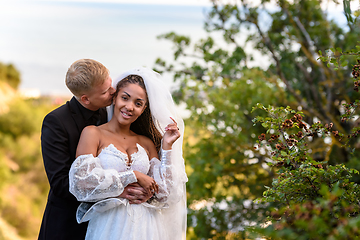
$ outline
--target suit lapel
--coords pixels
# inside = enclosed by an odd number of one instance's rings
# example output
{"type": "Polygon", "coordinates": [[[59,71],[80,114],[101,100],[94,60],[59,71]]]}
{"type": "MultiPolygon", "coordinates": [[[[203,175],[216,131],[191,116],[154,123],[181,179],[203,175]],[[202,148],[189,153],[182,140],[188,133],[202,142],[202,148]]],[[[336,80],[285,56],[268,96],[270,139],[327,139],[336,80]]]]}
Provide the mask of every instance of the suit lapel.
{"type": "Polygon", "coordinates": [[[85,119],[84,118],[81,113],[77,103],[76,102],[77,100],[73,96],[68,105],[73,119],[77,126],[79,132],[81,132],[86,125],[85,119]]]}

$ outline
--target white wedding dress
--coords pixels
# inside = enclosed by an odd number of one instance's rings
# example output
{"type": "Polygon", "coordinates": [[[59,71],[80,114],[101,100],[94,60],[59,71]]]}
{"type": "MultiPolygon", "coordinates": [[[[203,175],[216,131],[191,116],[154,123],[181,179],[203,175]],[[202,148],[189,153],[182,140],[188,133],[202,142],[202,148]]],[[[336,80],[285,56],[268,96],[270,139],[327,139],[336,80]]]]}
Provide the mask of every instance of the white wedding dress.
{"type": "Polygon", "coordinates": [[[77,212],[77,218],[78,222],[89,221],[86,237],[86,240],[165,240],[172,239],[171,235],[177,233],[167,227],[167,226],[179,225],[164,217],[162,212],[167,210],[168,204],[178,201],[182,190],[176,188],[180,187],[173,181],[174,179],[170,157],[171,151],[167,151],[161,150],[160,160],[156,158],[149,160],[147,153],[143,147],[137,144],[138,151],[131,155],[131,165],[128,165],[128,155],[120,151],[112,144],[102,150],[98,157],[93,157],[92,154],[79,156],[74,162],[70,171],[70,191],[76,196],[79,201],[87,202],[80,205],[77,212]],[[133,170],[138,171],[153,177],[159,186],[159,193],[154,195],[150,202],[139,204],[129,204],[127,199],[115,197],[120,195],[125,187],[136,180],[133,170]]]}

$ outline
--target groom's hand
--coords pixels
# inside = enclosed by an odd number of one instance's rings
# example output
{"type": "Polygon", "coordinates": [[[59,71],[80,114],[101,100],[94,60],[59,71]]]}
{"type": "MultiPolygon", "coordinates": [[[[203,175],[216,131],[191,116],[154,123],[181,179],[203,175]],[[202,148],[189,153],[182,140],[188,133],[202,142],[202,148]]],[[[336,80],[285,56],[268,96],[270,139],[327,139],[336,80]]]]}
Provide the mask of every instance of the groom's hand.
{"type": "Polygon", "coordinates": [[[123,192],[119,197],[125,198],[128,199],[130,204],[139,204],[147,201],[153,194],[148,193],[148,191],[147,191],[137,183],[134,183],[130,184],[126,187],[125,188],[123,192]]]}

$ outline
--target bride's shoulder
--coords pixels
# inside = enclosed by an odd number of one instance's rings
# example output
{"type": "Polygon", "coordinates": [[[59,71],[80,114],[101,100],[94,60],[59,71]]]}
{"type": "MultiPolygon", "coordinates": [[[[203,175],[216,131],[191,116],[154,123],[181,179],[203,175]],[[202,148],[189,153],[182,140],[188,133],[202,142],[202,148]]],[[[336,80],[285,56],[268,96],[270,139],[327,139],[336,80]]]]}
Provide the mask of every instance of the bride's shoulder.
{"type": "Polygon", "coordinates": [[[145,136],[139,135],[139,144],[149,152],[147,153],[151,153],[150,154],[155,152],[156,154],[156,149],[154,144],[152,140],[149,138],[145,136]]]}
{"type": "Polygon", "coordinates": [[[92,125],[85,127],[82,132],[82,135],[95,135],[100,134],[101,130],[99,127],[92,125]]]}
{"type": "Polygon", "coordinates": [[[153,143],[151,139],[147,137],[142,135],[138,135],[138,137],[140,145],[146,145],[144,146],[153,145],[153,143]]]}

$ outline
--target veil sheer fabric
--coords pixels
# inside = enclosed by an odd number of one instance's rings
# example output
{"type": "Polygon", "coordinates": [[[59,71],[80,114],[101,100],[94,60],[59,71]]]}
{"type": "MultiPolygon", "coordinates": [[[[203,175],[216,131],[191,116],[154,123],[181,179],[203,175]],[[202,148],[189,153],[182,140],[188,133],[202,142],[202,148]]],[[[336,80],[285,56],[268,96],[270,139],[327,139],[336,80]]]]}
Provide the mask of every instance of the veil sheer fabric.
{"type": "MultiPolygon", "coordinates": [[[[182,154],[182,149],[184,129],[184,122],[180,115],[177,113],[175,105],[170,92],[164,85],[164,82],[162,82],[160,74],[148,68],[139,67],[134,69],[127,71],[120,75],[117,79],[113,81],[113,86],[115,89],[119,81],[129,75],[137,75],[142,77],[144,81],[149,102],[149,106],[151,111],[152,117],[155,123],[157,122],[156,127],[163,136],[165,127],[172,122],[171,117],[176,121],[181,135],[172,146],[171,161],[176,171],[172,173],[180,187],[176,188],[181,191],[173,196],[181,196],[180,201],[178,198],[174,199],[169,198],[169,208],[161,210],[167,224],[164,227],[172,239],[186,239],[187,214],[186,199],[186,183],[188,180],[185,170],[184,160],[182,154]]],[[[110,105],[107,110],[108,114],[108,120],[112,119],[113,111],[113,105],[110,105]]]]}

